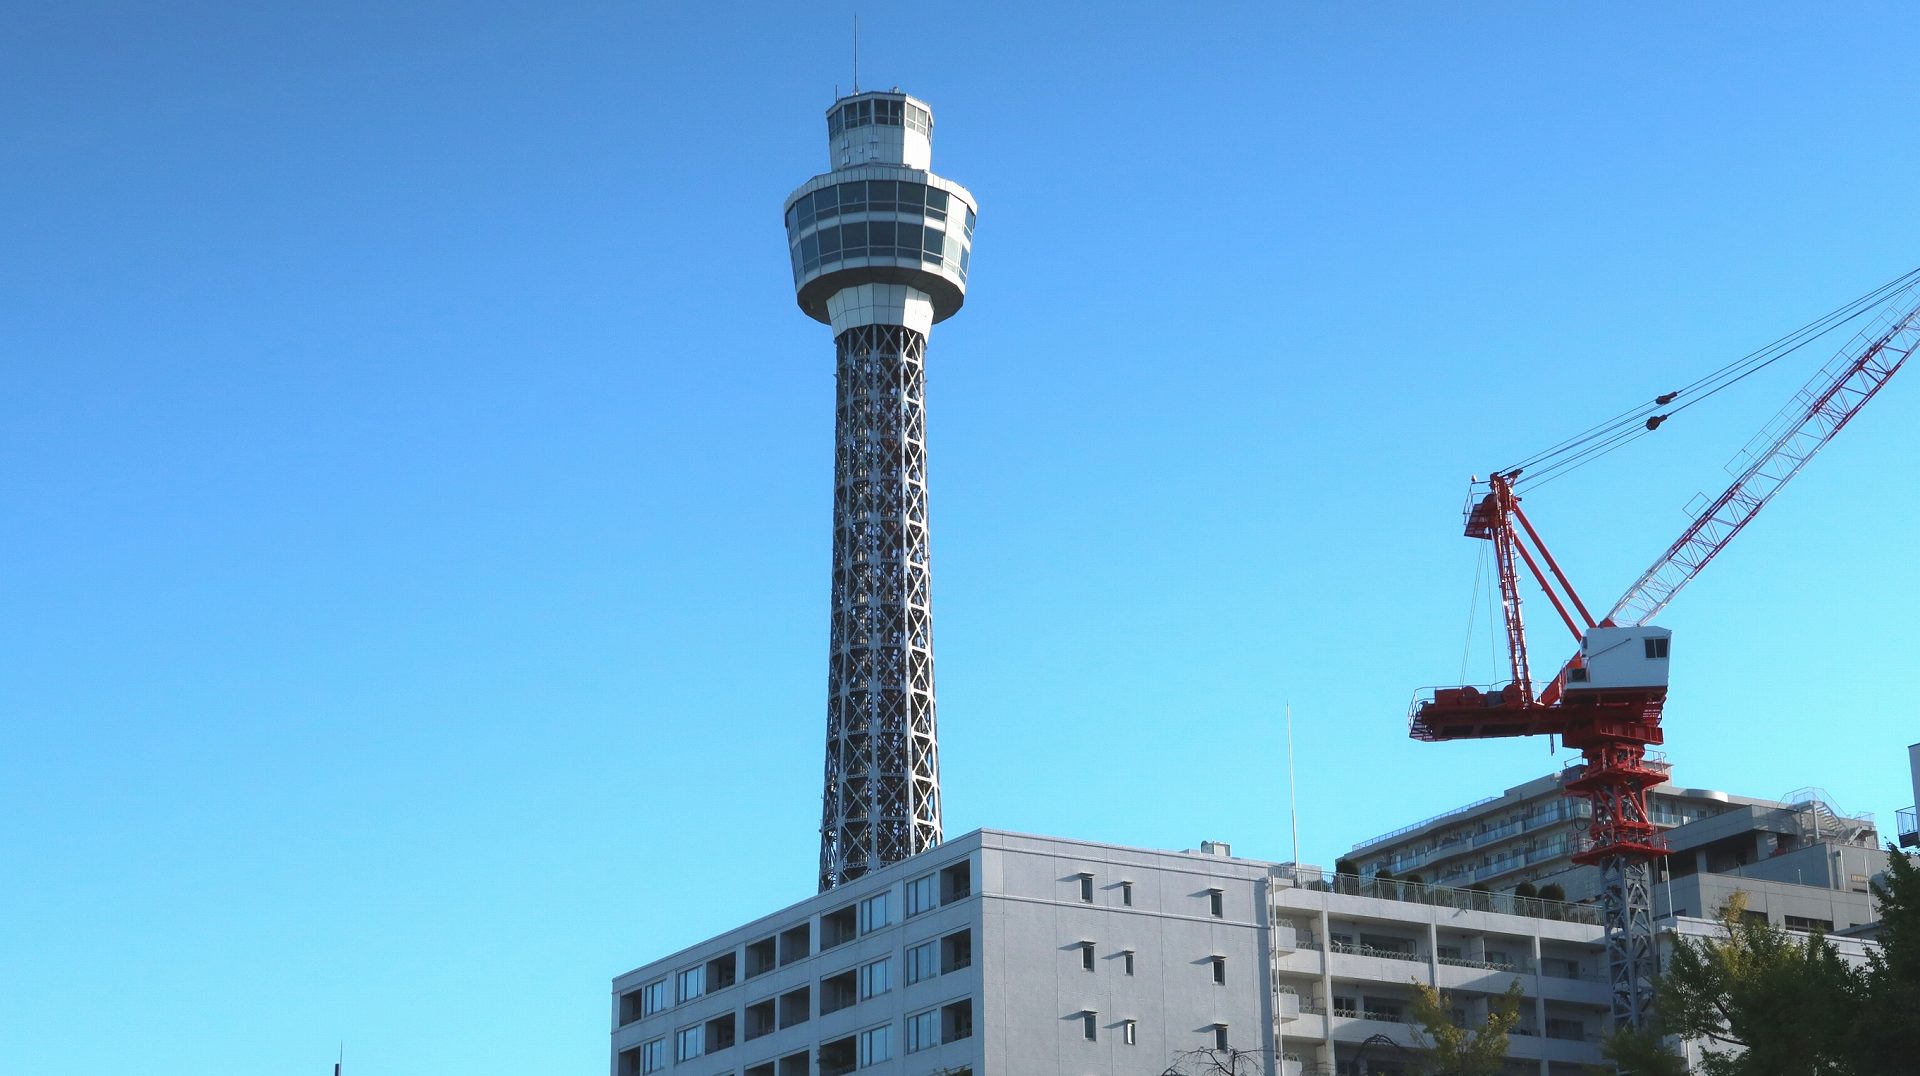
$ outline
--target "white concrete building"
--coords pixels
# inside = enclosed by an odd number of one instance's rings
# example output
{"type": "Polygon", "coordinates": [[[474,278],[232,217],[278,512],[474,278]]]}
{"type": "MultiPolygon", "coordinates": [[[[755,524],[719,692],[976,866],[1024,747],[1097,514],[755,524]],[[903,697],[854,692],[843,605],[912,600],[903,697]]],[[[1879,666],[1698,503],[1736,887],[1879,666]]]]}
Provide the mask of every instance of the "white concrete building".
{"type": "Polygon", "coordinates": [[[1463,1018],[1476,1018],[1512,982],[1527,996],[1511,1054],[1511,1072],[1563,1076],[1595,1062],[1608,1008],[1598,924],[1592,909],[1433,887],[1336,879],[1315,869],[1231,857],[1220,844],[1176,854],[982,829],[622,975],[612,983],[613,1076],[666,1072],[704,1076],[828,1076],[857,1071],[878,1074],[1160,1074],[1181,1052],[1224,1048],[1247,1053],[1250,1073],[1402,1072],[1414,1042],[1406,1011],[1413,982],[1439,985],[1463,1018]]]}
{"type": "MultiPolygon", "coordinates": [[[[1649,811],[1671,853],[1655,872],[1654,914],[1709,915],[1736,888],[1749,892],[1752,908],[1789,929],[1843,929],[1873,920],[1868,881],[1885,869],[1885,856],[1872,816],[1839,812],[1818,789],[1805,789],[1779,802],[1668,783],[1649,790],[1649,811]]],[[[1454,810],[1355,845],[1346,857],[1363,879],[1386,874],[1444,885],[1509,890],[1523,883],[1559,886],[1566,899],[1581,903],[1595,897],[1599,870],[1571,862],[1591,823],[1588,803],[1565,796],[1564,786],[1584,771],[1579,763],[1454,810]]]]}

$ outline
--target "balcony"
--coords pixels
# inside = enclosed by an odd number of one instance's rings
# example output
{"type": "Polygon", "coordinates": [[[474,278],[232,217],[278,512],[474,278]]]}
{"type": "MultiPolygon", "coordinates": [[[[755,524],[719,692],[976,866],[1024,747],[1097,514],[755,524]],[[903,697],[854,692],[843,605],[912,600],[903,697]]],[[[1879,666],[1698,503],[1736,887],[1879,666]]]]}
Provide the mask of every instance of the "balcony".
{"type": "Polygon", "coordinates": [[[1896,826],[1897,838],[1900,846],[1909,848],[1920,847],[1920,821],[1917,816],[1920,806],[1904,808],[1896,812],[1896,826]]]}
{"type": "MultiPolygon", "coordinates": [[[[1331,873],[1294,867],[1280,867],[1273,871],[1276,884],[1318,891],[1436,906],[1523,916],[1600,926],[1600,910],[1595,906],[1438,885],[1331,873]]],[[[1317,948],[1309,937],[1298,942],[1300,948],[1317,948]]]]}

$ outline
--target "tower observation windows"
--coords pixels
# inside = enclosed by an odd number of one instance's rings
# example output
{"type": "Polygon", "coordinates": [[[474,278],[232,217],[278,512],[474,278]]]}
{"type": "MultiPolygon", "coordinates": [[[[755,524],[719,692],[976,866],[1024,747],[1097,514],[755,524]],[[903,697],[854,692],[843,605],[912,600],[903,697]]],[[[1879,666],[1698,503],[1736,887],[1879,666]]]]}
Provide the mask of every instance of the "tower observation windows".
{"type": "MultiPolygon", "coordinates": [[[[839,215],[862,212],[888,213],[895,212],[924,216],[930,220],[945,221],[949,207],[949,195],[947,191],[919,183],[895,180],[870,180],[849,182],[822,188],[796,200],[786,213],[790,230],[801,230],[839,215]]],[[[973,213],[967,212],[969,236],[973,213]]]]}
{"type": "Polygon", "coordinates": [[[844,133],[862,127],[879,125],[909,128],[931,136],[931,116],[926,110],[901,100],[883,99],[867,99],[847,102],[832,110],[828,117],[830,137],[838,137],[844,133]]]}

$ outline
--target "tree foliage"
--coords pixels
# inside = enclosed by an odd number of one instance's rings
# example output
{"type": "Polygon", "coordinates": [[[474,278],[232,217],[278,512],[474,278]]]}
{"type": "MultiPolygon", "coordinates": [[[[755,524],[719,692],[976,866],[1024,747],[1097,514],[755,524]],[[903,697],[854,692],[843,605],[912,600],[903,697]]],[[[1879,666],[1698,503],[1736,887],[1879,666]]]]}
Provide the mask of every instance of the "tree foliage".
{"type": "Polygon", "coordinates": [[[1602,1054],[1613,1065],[1602,1067],[1591,1067],[1588,1071],[1595,1076],[1686,1076],[1687,1066],[1684,1060],[1670,1051],[1663,1036],[1655,1032],[1622,1029],[1607,1037],[1602,1043],[1602,1054]]]}
{"type": "Polygon", "coordinates": [[[1711,1076],[1839,1076],[1853,1072],[1844,1045],[1860,1000],[1860,977],[1840,959],[1836,949],[1817,932],[1800,941],[1761,917],[1747,916],[1745,894],[1736,894],[1717,914],[1726,938],[1678,939],[1660,986],[1655,1008],[1660,1030],[1740,1050],[1706,1055],[1701,1068],[1711,1076]]]}
{"type": "Polygon", "coordinates": [[[1508,1051],[1510,1033],[1518,1022],[1523,995],[1516,980],[1503,995],[1490,1003],[1486,1021],[1477,1027],[1462,1026],[1453,1020],[1451,998],[1433,986],[1414,982],[1410,1014],[1419,1029],[1415,1034],[1417,1044],[1425,1053],[1423,1064],[1426,1072],[1436,1076],[1498,1076],[1508,1051]]]}
{"type": "Polygon", "coordinates": [[[1886,884],[1872,884],[1880,915],[1879,951],[1872,953],[1861,977],[1864,997],[1848,1040],[1848,1048],[1860,1073],[1905,1072],[1920,1062],[1920,870],[1903,854],[1891,846],[1886,884]]]}

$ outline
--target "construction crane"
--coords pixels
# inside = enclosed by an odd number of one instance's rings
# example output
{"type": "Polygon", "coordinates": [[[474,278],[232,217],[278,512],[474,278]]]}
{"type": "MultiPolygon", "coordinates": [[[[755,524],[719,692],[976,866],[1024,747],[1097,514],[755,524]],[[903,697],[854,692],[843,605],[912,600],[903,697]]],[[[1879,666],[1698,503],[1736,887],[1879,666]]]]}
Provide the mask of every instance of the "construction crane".
{"type": "Polygon", "coordinates": [[[1563,787],[1592,808],[1589,829],[1572,859],[1598,868],[1614,1026],[1643,1028],[1651,1008],[1658,959],[1652,921],[1651,865],[1666,849],[1648,809],[1647,791],[1665,779],[1664,759],[1647,749],[1662,743],[1671,632],[1650,622],[1879,391],[1920,344],[1920,270],[1916,270],[1685,388],[1662,396],[1549,450],[1475,484],[1465,512],[1465,536],[1491,542],[1503,611],[1511,680],[1492,688],[1435,688],[1417,695],[1410,713],[1410,736],[1423,742],[1552,734],[1583,754],[1584,768],[1563,787]],[[1656,428],[1679,412],[1846,323],[1864,318],[1868,325],[1809,381],[1742,452],[1737,476],[1598,620],[1592,615],[1522,509],[1518,489],[1561,474],[1656,428]],[[1537,692],[1530,672],[1519,579],[1523,565],[1578,643],[1578,652],[1537,692]]]}

